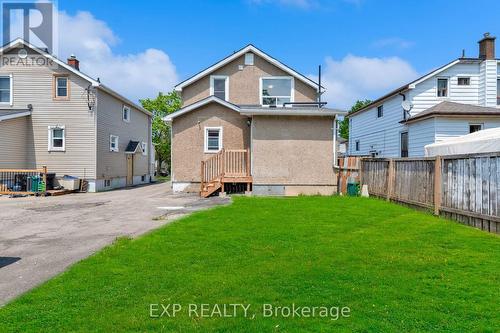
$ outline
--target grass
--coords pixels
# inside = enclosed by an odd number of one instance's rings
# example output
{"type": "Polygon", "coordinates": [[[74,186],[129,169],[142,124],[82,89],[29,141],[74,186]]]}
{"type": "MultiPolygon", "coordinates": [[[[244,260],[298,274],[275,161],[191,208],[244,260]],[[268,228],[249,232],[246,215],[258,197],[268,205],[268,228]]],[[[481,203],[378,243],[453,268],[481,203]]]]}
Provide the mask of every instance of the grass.
{"type": "Polygon", "coordinates": [[[500,239],[496,236],[400,206],[373,199],[331,197],[253,198],[237,197],[232,205],[194,214],[135,240],[123,239],[93,256],[74,265],[68,271],[15,300],[0,310],[0,331],[39,332],[94,332],[145,331],[180,332],[200,331],[237,332],[420,332],[429,331],[452,332],[494,332],[500,329],[499,305],[500,239]],[[266,303],[281,305],[350,307],[350,316],[334,320],[319,317],[305,318],[262,317],[261,306],[266,303]],[[189,303],[241,303],[250,304],[254,319],[243,317],[241,312],[237,318],[211,318],[189,317],[187,309],[189,303]],[[174,318],[150,318],[149,307],[151,303],[180,303],[184,309],[174,318]]]}
{"type": "Polygon", "coordinates": [[[156,176],[155,178],[156,182],[157,182],[161,183],[170,181],[171,176],[156,176]]]}

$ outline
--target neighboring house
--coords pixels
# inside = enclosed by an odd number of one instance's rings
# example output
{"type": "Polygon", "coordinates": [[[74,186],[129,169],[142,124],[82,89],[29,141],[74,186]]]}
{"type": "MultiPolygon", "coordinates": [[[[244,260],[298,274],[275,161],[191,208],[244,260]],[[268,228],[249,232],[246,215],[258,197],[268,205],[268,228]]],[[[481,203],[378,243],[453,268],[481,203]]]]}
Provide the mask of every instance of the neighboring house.
{"type": "Polygon", "coordinates": [[[495,38],[486,33],[479,43],[479,58],[459,58],[378,99],[364,108],[349,115],[349,155],[371,155],[381,157],[419,157],[425,155],[424,146],[487,128],[500,127],[499,90],[500,71],[499,60],[495,58],[495,38]],[[403,105],[409,112],[404,110],[403,105]]]}
{"type": "Polygon", "coordinates": [[[334,168],[335,160],[336,115],[345,112],[321,107],[324,103],[318,103],[319,85],[310,79],[278,61],[252,45],[249,45],[175,86],[182,96],[183,108],[164,119],[172,123],[172,181],[174,191],[200,191],[200,181],[205,182],[201,188],[202,195],[207,196],[214,192],[242,183],[256,195],[330,194],[335,192],[337,180],[334,168]]]}
{"type": "Polygon", "coordinates": [[[1,48],[0,85],[0,169],[31,169],[47,166],[49,172],[59,177],[66,175],[88,180],[90,192],[149,182],[154,170],[154,160],[151,139],[151,114],[147,111],[99,82],[79,71],[79,61],[73,56],[65,63],[22,40],[18,39],[1,48]]]}

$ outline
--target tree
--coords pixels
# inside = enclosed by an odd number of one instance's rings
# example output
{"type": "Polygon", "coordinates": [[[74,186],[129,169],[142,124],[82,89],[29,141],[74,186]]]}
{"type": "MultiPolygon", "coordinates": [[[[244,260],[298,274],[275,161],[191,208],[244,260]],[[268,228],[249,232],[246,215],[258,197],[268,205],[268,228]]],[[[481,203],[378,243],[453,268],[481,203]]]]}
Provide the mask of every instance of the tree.
{"type": "Polygon", "coordinates": [[[156,156],[158,163],[158,167],[161,168],[162,163],[166,162],[170,171],[171,159],[171,126],[162,119],[169,114],[174,112],[180,109],[182,104],[181,98],[177,92],[173,91],[164,95],[161,91],[156,98],[152,99],[149,98],[140,100],[141,105],[147,110],[153,113],[152,124],[152,141],[155,148],[156,156]]]}
{"type": "MultiPolygon", "coordinates": [[[[342,121],[339,121],[339,133],[342,138],[347,139],[349,138],[349,122],[348,118],[345,117],[342,121]]],[[[350,114],[361,109],[366,106],[372,102],[372,101],[367,99],[365,100],[357,100],[353,106],[351,108],[348,113],[349,114],[350,114]]]]}

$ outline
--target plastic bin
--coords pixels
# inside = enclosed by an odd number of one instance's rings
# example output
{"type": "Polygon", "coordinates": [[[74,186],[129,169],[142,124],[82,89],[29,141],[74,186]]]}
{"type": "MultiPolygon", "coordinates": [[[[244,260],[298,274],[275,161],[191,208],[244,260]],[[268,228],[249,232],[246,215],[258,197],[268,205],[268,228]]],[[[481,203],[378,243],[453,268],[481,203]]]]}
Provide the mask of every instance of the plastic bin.
{"type": "Polygon", "coordinates": [[[360,192],[360,186],[359,182],[351,182],[347,184],[347,195],[350,196],[359,196],[360,192]]]}

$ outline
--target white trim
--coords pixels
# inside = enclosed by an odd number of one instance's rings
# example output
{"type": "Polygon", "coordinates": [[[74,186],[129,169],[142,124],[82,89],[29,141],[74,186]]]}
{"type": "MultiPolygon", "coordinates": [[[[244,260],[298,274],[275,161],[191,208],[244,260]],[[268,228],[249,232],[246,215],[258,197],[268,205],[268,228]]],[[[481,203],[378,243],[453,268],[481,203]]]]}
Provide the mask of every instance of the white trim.
{"type": "Polygon", "coordinates": [[[458,59],[454,61],[443,67],[436,70],[417,80],[408,85],[409,90],[410,89],[412,89],[416,88],[416,85],[446,70],[451,67],[460,62],[460,59],[458,59]]]}
{"type": "Polygon", "coordinates": [[[299,108],[272,108],[262,107],[264,108],[246,109],[242,109],[240,112],[241,114],[246,116],[261,115],[286,116],[310,116],[329,117],[337,115],[345,115],[348,113],[345,111],[330,109],[320,109],[322,108],[314,109],[306,109],[302,110],[299,108]]]}
{"type": "Polygon", "coordinates": [[[208,126],[204,127],[204,152],[207,153],[218,153],[223,147],[223,127],[211,127],[208,126]],[[218,141],[218,150],[209,150],[208,147],[208,131],[210,130],[218,130],[219,134],[218,141]]]}
{"type": "Polygon", "coordinates": [[[11,115],[6,115],[0,116],[0,122],[3,121],[11,119],[14,119],[22,117],[31,115],[31,111],[27,111],[25,112],[19,113],[15,113],[11,115]]]}
{"type": "Polygon", "coordinates": [[[246,52],[244,56],[244,65],[247,66],[253,66],[254,64],[254,54],[251,52],[246,52]]]}
{"type": "MultiPolygon", "coordinates": [[[[269,80],[290,79],[291,81],[290,102],[294,102],[295,100],[295,90],[294,77],[292,76],[264,76],[259,78],[259,101],[261,106],[265,107],[269,107],[269,105],[264,105],[263,102],[263,97],[262,93],[263,87],[263,80],[269,80]]],[[[270,96],[273,97],[282,98],[286,98],[289,96],[270,96]]],[[[281,105],[276,105],[279,106],[281,105]]]]}
{"type": "Polygon", "coordinates": [[[109,148],[110,152],[119,152],[119,136],[111,134],[109,140],[109,148]],[[116,138],[116,147],[114,148],[112,148],[112,143],[114,138],[116,138]]]}
{"type": "Polygon", "coordinates": [[[230,56],[229,56],[206,69],[186,80],[175,86],[175,90],[180,92],[185,87],[200,79],[201,78],[206,76],[237,58],[249,52],[253,53],[279,68],[294,77],[300,80],[306,84],[318,90],[318,84],[305,76],[299,73],[275,59],[258,49],[252,45],[248,45],[239,51],[234,53],[230,56]]]}
{"type": "Polygon", "coordinates": [[[2,74],[1,76],[0,74],[0,78],[9,78],[9,93],[10,93],[8,102],[0,102],[0,105],[8,105],[12,106],[13,104],[13,75],[11,74],[2,74]]]}
{"type": "Polygon", "coordinates": [[[211,75],[210,78],[210,96],[214,96],[215,92],[214,91],[214,80],[217,79],[224,79],[225,81],[225,97],[224,99],[225,101],[229,101],[229,76],[223,75],[211,75]]]}
{"type": "Polygon", "coordinates": [[[437,76],[436,79],[436,95],[435,97],[439,99],[449,99],[450,97],[450,79],[449,77],[441,76],[437,76]],[[439,92],[439,86],[438,84],[439,80],[447,80],[446,96],[438,96],[439,92]]]}
{"type": "Polygon", "coordinates": [[[70,81],[68,76],[56,76],[54,77],[55,81],[55,98],[61,98],[65,99],[70,97],[69,94],[69,87],[70,81]],[[60,96],[58,92],[59,87],[58,84],[59,79],[66,79],[66,95],[64,96],[60,96]]]}
{"type": "Polygon", "coordinates": [[[226,101],[220,99],[214,96],[209,97],[201,100],[183,108],[163,118],[164,121],[169,122],[170,122],[175,118],[186,113],[212,102],[216,102],[224,106],[237,112],[240,112],[240,108],[237,106],[233,104],[226,101]]]}
{"type": "Polygon", "coordinates": [[[130,106],[124,104],[122,108],[122,120],[125,122],[130,123],[131,119],[131,107],[128,107],[130,106]],[[128,118],[126,119],[124,115],[125,114],[125,110],[127,110],[127,112],[128,118]]]}
{"type": "Polygon", "coordinates": [[[64,125],[55,125],[51,126],[48,126],[48,151],[51,152],[64,152],[65,150],[66,133],[64,125]],[[62,143],[62,147],[53,147],[53,130],[55,130],[56,129],[61,129],[63,130],[62,143]]]}

